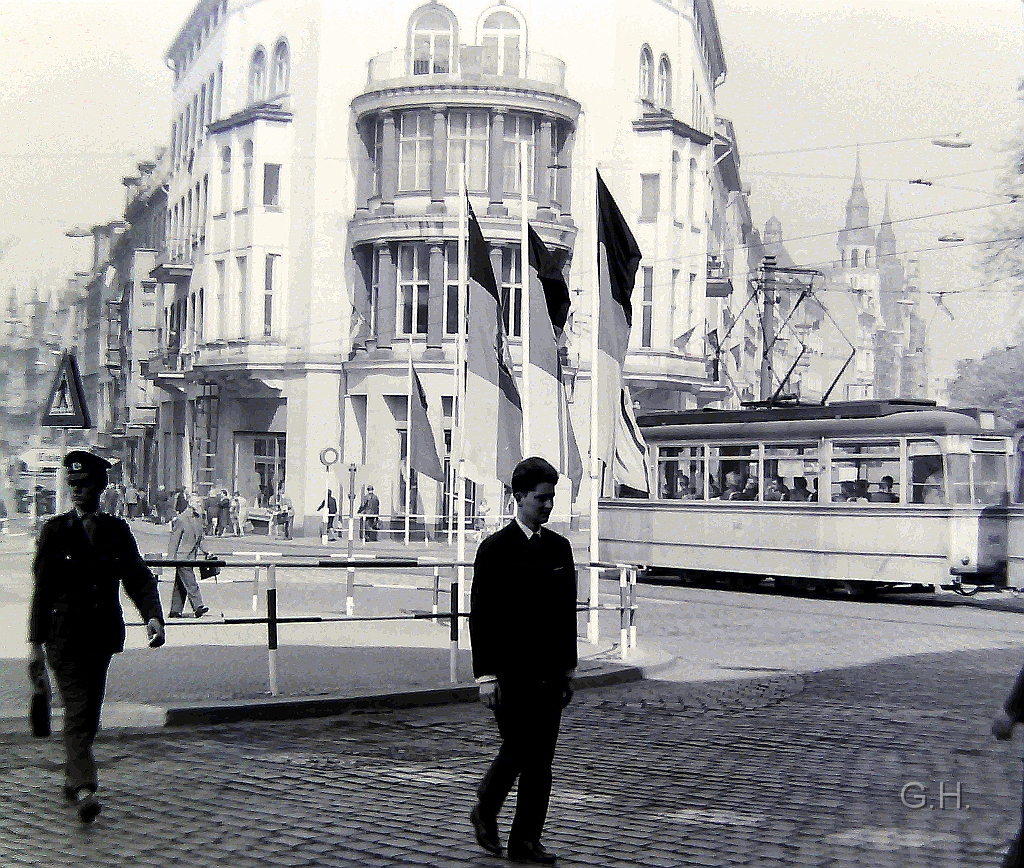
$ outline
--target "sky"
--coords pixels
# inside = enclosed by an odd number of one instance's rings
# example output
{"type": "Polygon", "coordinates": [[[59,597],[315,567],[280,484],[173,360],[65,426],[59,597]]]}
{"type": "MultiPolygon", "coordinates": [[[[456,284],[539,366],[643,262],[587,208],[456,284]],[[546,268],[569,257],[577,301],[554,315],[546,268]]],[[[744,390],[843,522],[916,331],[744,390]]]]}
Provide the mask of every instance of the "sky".
{"type": "MultiPolygon", "coordinates": [[[[729,73],[717,92],[718,112],[736,124],[743,174],[757,226],[774,214],[781,220],[788,248],[799,264],[814,266],[836,258],[835,232],[843,223],[858,147],[873,220],[880,219],[887,187],[900,249],[919,259],[924,291],[943,292],[952,320],[928,299],[924,310],[937,366],[950,371],[956,358],[971,357],[1008,340],[1024,314],[1020,291],[992,281],[976,267],[979,242],[993,234],[993,221],[1007,199],[994,194],[999,175],[1009,164],[1009,145],[1024,117],[1016,86],[1024,74],[1024,2],[1009,0],[715,0],[729,73]],[[932,137],[959,132],[974,144],[970,149],[942,150],[930,144],[932,137]],[[940,244],[939,235],[963,234],[963,244],[940,244]],[[933,181],[931,186],[908,184],[915,177],[933,181]]],[[[65,237],[65,231],[114,219],[124,210],[123,178],[168,139],[171,79],[162,55],[193,6],[193,0],[0,0],[0,67],[4,72],[0,109],[0,292],[14,285],[23,293],[38,285],[44,294],[88,262],[88,244],[65,237]]]]}

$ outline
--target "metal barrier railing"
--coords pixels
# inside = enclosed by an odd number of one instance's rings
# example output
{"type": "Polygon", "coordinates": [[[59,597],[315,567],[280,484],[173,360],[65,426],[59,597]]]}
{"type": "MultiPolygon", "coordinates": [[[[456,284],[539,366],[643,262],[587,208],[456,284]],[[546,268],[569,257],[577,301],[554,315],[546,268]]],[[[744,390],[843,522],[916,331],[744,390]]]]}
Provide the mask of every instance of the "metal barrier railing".
{"type": "MultiPolygon", "coordinates": [[[[280,696],[277,665],[278,627],[282,624],[323,623],[349,623],[385,621],[449,620],[449,676],[451,683],[457,683],[457,657],[459,649],[467,646],[464,625],[470,614],[460,611],[459,582],[451,578],[447,591],[450,601],[449,612],[439,611],[440,595],[446,592],[442,587],[441,571],[446,568],[472,567],[472,563],[453,561],[438,562],[413,558],[352,559],[337,557],[285,557],[277,553],[246,553],[251,559],[195,559],[169,558],[148,554],[143,558],[146,565],[159,570],[164,567],[218,567],[222,569],[253,569],[253,579],[222,579],[218,576],[205,582],[217,584],[251,583],[253,587],[252,609],[254,613],[259,611],[260,572],[266,571],[265,586],[266,616],[226,617],[193,623],[207,626],[267,624],[268,669],[271,695],[280,696]],[[432,569],[432,600],[430,613],[415,612],[396,615],[355,615],[356,569],[396,569],[432,569]],[[278,612],[277,568],[346,569],[346,615],[281,616],[278,612]]],[[[596,645],[599,640],[598,616],[601,610],[618,610],[620,614],[619,645],[621,659],[627,660],[629,649],[637,647],[636,600],[637,565],[594,562],[579,569],[618,570],[619,588],[619,603],[602,605],[593,593],[576,611],[588,613],[588,639],[596,645]]],[[[422,587],[365,584],[361,586],[398,590],[422,587]]]]}

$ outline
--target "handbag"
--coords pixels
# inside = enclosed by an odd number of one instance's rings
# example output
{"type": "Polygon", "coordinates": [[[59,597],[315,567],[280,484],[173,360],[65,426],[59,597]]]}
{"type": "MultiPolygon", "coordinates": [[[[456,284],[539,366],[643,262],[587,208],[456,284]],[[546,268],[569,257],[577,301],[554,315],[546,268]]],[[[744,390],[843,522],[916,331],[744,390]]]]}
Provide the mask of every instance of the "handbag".
{"type": "Polygon", "coordinates": [[[51,705],[52,689],[45,663],[38,669],[30,665],[29,670],[29,675],[33,691],[31,696],[29,714],[32,735],[39,738],[48,737],[51,733],[51,705]]]}
{"type": "MultiPolygon", "coordinates": [[[[199,565],[200,578],[204,579],[215,578],[221,573],[221,566],[214,563],[208,563],[199,565]]],[[[207,562],[218,560],[217,556],[208,552],[204,552],[205,558],[207,562]]]]}

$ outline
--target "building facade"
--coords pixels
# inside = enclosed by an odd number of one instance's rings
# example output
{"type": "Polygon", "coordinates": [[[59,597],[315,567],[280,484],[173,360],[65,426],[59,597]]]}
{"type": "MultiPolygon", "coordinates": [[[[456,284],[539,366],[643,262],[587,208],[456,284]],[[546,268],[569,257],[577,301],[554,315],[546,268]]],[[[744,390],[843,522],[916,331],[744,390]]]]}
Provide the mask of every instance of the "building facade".
{"type": "MultiPolygon", "coordinates": [[[[439,454],[447,461],[453,450],[460,173],[488,244],[519,372],[525,275],[519,243],[525,173],[527,218],[562,263],[574,299],[566,368],[581,451],[586,453],[589,386],[590,297],[595,281],[595,167],[600,169],[645,253],[637,279],[626,379],[644,407],[695,407],[725,395],[704,361],[708,252],[720,253],[724,223],[716,218],[711,179],[716,169],[715,88],[726,76],[722,48],[711,0],[597,0],[583,17],[566,4],[464,0],[422,3],[386,0],[366,9],[318,0],[201,0],[166,53],[174,74],[173,121],[167,158],[165,243],[151,272],[159,307],[156,341],[145,368],[157,392],[155,480],[169,487],[237,489],[264,508],[283,489],[296,505],[298,532],[315,532],[324,488],[347,489],[347,465],[357,465],[357,485],[374,484],[385,516],[441,527],[452,508],[446,484],[414,478],[408,505],[404,472],[408,357],[412,355],[424,387],[439,454]],[[343,460],[326,472],[318,457],[325,447],[339,447],[343,460]]],[[[479,479],[470,488],[469,511],[497,515],[506,501],[500,480],[479,479]]],[[[534,451],[558,450],[548,436],[534,451]]]]}

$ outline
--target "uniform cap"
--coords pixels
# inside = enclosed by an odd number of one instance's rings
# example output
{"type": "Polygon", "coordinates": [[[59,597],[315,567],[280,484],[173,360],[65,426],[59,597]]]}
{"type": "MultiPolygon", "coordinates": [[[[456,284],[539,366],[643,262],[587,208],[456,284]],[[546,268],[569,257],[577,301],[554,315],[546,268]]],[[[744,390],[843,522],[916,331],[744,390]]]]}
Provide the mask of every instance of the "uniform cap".
{"type": "Polygon", "coordinates": [[[62,462],[67,471],[68,481],[80,481],[95,477],[105,477],[106,473],[113,465],[105,459],[92,453],[81,450],[74,450],[65,455],[62,462]]]}

